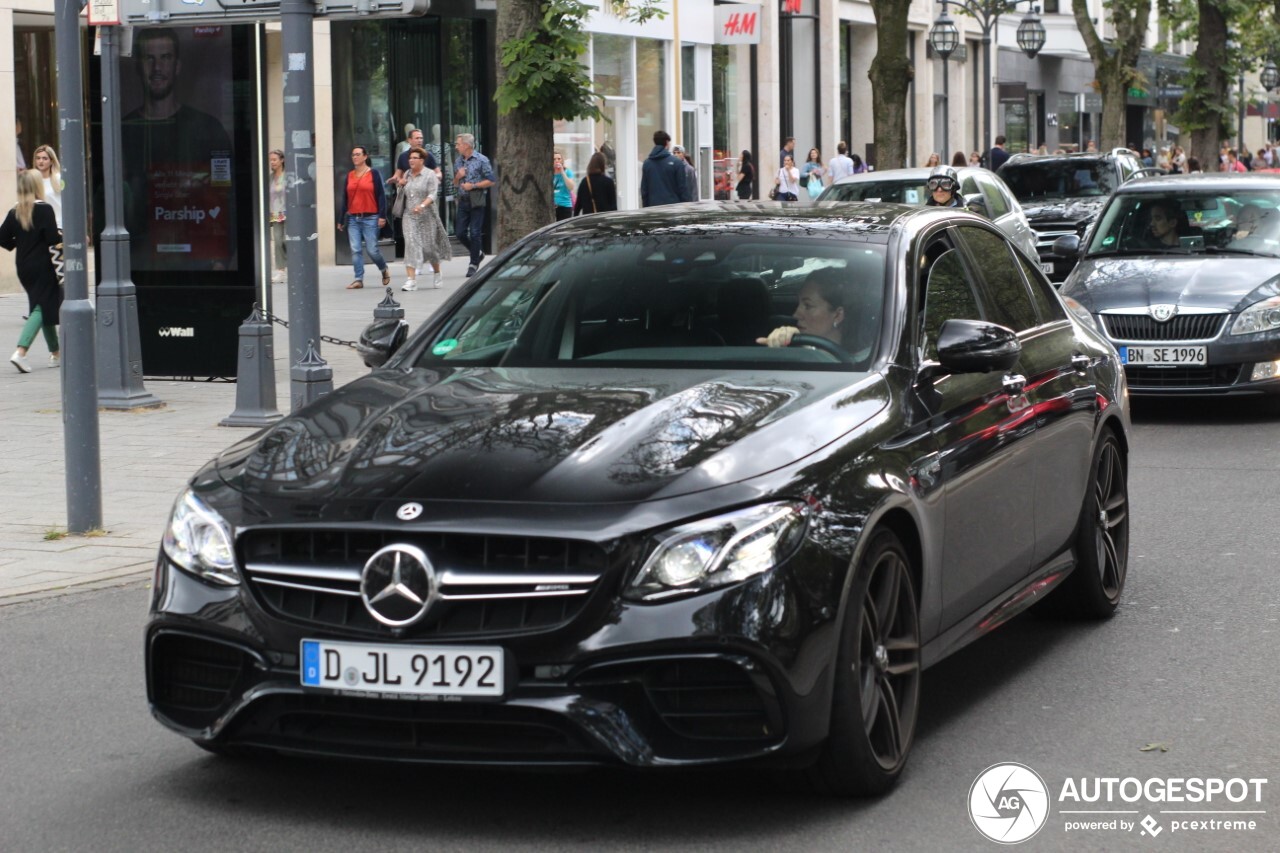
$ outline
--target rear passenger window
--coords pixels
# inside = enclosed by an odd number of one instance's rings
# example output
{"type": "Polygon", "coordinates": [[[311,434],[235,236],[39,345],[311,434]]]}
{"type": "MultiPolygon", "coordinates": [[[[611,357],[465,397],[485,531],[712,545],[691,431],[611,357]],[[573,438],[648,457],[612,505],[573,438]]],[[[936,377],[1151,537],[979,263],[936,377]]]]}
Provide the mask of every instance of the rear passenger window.
{"type": "Polygon", "coordinates": [[[987,201],[993,221],[1010,213],[1010,207],[1004,195],[993,182],[984,180],[981,184],[983,193],[987,201]]]}
{"type": "Polygon", "coordinates": [[[982,296],[988,319],[1019,333],[1040,323],[1014,254],[1003,238],[983,229],[975,227],[962,227],[957,229],[975,261],[975,266],[981,273],[985,287],[982,296]]]}

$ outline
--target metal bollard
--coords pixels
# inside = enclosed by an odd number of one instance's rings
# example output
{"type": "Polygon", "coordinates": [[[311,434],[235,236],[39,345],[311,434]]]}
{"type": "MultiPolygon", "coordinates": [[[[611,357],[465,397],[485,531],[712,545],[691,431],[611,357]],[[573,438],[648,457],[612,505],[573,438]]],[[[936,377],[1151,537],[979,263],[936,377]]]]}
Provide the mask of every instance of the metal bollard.
{"type": "Polygon", "coordinates": [[[393,288],[387,286],[385,298],[374,309],[374,316],[375,320],[384,319],[403,319],[405,314],[404,308],[393,297],[393,288]]]}
{"type": "Polygon", "coordinates": [[[313,339],[308,339],[307,348],[302,357],[291,368],[291,378],[300,384],[307,383],[307,394],[296,394],[293,403],[293,410],[295,411],[329,393],[333,390],[332,383],[333,371],[315,348],[313,339]]]}
{"type": "Polygon", "coordinates": [[[237,368],[236,409],[219,425],[233,427],[257,427],[268,426],[283,417],[276,407],[276,392],[273,359],[273,339],[272,326],[262,314],[258,303],[254,303],[252,312],[239,328],[239,348],[237,368]]]}

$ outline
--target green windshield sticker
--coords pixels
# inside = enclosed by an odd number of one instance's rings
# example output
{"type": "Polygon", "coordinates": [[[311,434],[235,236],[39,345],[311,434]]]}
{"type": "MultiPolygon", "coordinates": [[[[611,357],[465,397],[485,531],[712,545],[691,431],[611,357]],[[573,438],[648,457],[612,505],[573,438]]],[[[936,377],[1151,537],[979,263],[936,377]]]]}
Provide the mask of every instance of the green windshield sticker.
{"type": "Polygon", "coordinates": [[[446,355],[455,349],[459,343],[457,339],[450,338],[441,341],[434,345],[432,349],[432,353],[438,356],[442,356],[446,355]]]}
{"type": "Polygon", "coordinates": [[[1113,244],[1116,240],[1115,236],[1108,236],[1104,238],[1103,243],[1104,246],[1109,246],[1113,244]]]}

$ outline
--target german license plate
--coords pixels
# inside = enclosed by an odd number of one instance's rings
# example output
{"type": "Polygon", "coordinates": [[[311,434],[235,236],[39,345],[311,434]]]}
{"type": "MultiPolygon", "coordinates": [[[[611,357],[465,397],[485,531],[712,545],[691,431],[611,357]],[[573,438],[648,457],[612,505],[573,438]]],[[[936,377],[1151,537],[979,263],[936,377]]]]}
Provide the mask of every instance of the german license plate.
{"type": "Polygon", "coordinates": [[[1040,266],[1043,272],[1047,275],[1053,274],[1055,266],[1053,262],[1041,262],[1040,266]]]}
{"type": "Polygon", "coordinates": [[[504,649],[497,647],[419,646],[302,640],[300,682],[305,686],[330,688],[336,690],[420,696],[451,696],[502,697],[504,690],[504,649]]]}
{"type": "Polygon", "coordinates": [[[1122,363],[1132,365],[1158,366],[1163,365],[1206,365],[1206,348],[1202,346],[1181,347],[1177,346],[1121,346],[1119,350],[1122,363]]]}

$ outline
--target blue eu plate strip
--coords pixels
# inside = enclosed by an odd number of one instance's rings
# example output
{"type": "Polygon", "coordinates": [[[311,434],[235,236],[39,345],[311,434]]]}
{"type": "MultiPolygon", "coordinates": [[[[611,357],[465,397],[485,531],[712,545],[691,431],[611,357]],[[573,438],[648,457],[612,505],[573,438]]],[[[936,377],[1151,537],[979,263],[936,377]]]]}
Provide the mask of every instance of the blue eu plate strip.
{"type": "Polygon", "coordinates": [[[302,678],[302,684],[320,686],[320,644],[315,641],[303,641],[302,660],[303,669],[302,678]]]}

